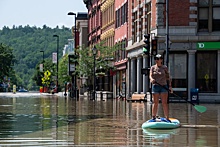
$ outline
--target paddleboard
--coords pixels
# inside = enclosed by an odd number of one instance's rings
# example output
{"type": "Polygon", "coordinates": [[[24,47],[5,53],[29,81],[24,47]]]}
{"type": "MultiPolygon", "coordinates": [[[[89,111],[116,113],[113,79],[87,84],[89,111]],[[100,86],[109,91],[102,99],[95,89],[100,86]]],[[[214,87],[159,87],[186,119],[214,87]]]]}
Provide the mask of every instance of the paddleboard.
{"type": "Polygon", "coordinates": [[[142,129],[148,129],[146,128],[155,129],[170,129],[177,128],[181,125],[180,124],[179,120],[178,120],[174,118],[170,118],[168,119],[172,122],[165,122],[160,120],[163,118],[156,118],[156,121],[154,122],[150,122],[149,120],[143,123],[142,125],[142,129]]]}

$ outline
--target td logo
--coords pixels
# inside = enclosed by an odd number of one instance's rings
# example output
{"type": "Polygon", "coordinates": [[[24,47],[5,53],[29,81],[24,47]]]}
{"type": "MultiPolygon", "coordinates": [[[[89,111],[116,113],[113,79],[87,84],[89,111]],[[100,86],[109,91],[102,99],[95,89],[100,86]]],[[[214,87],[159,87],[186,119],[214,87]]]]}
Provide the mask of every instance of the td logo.
{"type": "Polygon", "coordinates": [[[198,47],[200,48],[204,48],[205,47],[204,43],[198,43],[198,47]]]}

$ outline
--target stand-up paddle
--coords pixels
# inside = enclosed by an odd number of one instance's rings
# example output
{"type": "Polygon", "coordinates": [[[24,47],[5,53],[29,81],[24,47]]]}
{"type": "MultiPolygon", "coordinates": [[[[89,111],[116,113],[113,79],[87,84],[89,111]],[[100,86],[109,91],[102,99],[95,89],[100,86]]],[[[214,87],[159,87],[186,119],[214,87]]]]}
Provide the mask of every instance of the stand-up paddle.
{"type": "MultiPolygon", "coordinates": [[[[194,106],[194,107],[198,112],[202,113],[206,111],[208,109],[204,106],[199,105],[195,105],[195,104],[180,96],[174,93],[171,93],[178,97],[184,100],[194,106]]],[[[168,87],[163,86],[157,82],[155,80],[155,83],[159,85],[160,86],[161,86],[168,91],[171,92],[170,89],[166,88],[168,87]]]]}

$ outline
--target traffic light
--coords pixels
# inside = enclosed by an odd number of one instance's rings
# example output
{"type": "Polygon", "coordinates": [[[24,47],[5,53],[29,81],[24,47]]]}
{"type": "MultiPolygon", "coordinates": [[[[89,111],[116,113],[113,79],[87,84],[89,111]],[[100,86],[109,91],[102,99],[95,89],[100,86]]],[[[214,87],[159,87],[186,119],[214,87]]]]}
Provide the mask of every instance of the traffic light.
{"type": "Polygon", "coordinates": [[[150,50],[150,34],[146,34],[144,35],[145,41],[144,39],[145,46],[143,48],[143,53],[147,55],[149,54],[150,50]]]}
{"type": "Polygon", "coordinates": [[[157,39],[152,39],[151,43],[151,47],[152,47],[151,53],[153,56],[157,55],[157,39]]]}

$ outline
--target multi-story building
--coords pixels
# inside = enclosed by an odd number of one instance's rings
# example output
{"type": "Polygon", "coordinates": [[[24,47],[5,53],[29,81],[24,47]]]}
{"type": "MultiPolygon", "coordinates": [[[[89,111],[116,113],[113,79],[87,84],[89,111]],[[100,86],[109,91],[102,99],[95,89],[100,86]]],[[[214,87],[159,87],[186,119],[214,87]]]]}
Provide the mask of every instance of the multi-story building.
{"type": "MultiPolygon", "coordinates": [[[[76,63],[74,62],[70,63],[71,60],[69,59],[74,58],[73,56],[76,52],[75,53],[76,49],[80,49],[82,48],[78,48],[82,46],[87,47],[88,45],[88,36],[87,38],[88,30],[88,13],[83,12],[79,12],[76,14],[72,12],[68,13],[68,15],[75,15],[75,26],[72,26],[71,32],[72,32],[73,39],[68,39],[68,45],[65,45],[63,52],[63,55],[68,54],[69,57],[68,72],[72,77],[72,82],[71,82],[73,86],[71,91],[76,94],[76,89],[76,88],[81,90],[79,91],[83,94],[84,90],[82,90],[82,85],[86,82],[84,77],[77,77],[76,75],[72,75],[73,71],[74,73],[74,68],[76,65],[76,63]],[[75,92],[73,92],[74,90],[75,92]]],[[[71,97],[74,97],[74,93],[73,96],[71,93],[71,97]]]]}
{"type": "MultiPolygon", "coordinates": [[[[79,12],[77,13],[76,26],[78,34],[78,41],[79,41],[78,43],[79,47],[84,47],[88,47],[88,13],[83,12],[79,12]]],[[[87,88],[86,86],[87,80],[86,82],[87,78],[88,77],[82,76],[77,80],[77,86],[81,95],[83,95],[87,88]]],[[[78,48],[80,49],[82,48],[78,48]]]]}
{"type": "Polygon", "coordinates": [[[85,5],[86,4],[88,11],[88,45],[92,47],[95,44],[100,42],[101,32],[102,23],[101,18],[102,18],[101,13],[101,0],[84,0],[85,5]]]}
{"type": "MultiPolygon", "coordinates": [[[[105,43],[104,45],[109,47],[113,47],[114,45],[115,26],[115,9],[114,4],[115,6],[115,0],[101,0],[101,2],[102,24],[101,31],[102,29],[101,40],[105,43]]],[[[106,70],[108,71],[105,71],[105,75],[103,77],[99,77],[98,80],[98,90],[107,92],[108,97],[113,97],[113,76],[114,75],[110,74],[110,70],[106,70]]],[[[105,59],[110,61],[105,61],[109,63],[114,62],[110,59],[105,59]]]]}
{"type": "Polygon", "coordinates": [[[145,93],[145,89],[147,81],[144,76],[140,74],[141,67],[146,67],[146,63],[148,64],[141,52],[141,46],[143,38],[141,33],[149,33],[152,37],[156,37],[158,40],[158,53],[165,55],[166,51],[169,51],[169,60],[164,59],[169,68],[172,79],[172,84],[174,92],[178,92],[182,96],[190,99],[190,94],[191,88],[199,88],[199,97],[200,101],[219,101],[220,89],[220,67],[219,63],[220,59],[219,43],[220,39],[220,17],[218,14],[220,11],[220,0],[184,0],[180,2],[174,0],[170,0],[167,8],[164,0],[153,0],[149,1],[129,1],[129,20],[128,31],[133,30],[128,33],[128,46],[127,48],[129,61],[128,62],[128,73],[130,73],[128,86],[130,92],[145,93]],[[167,24],[166,19],[166,14],[169,14],[167,18],[169,20],[167,24]],[[169,43],[168,48],[165,42],[169,43]],[[166,38],[168,35],[168,42],[166,38]]]}
{"type": "MultiPolygon", "coordinates": [[[[158,51],[156,51],[164,56],[164,64],[168,65],[169,70],[172,77],[172,84],[174,91],[184,97],[190,99],[191,88],[199,88],[199,97],[201,101],[205,101],[207,97],[212,101],[220,100],[220,77],[220,65],[218,64],[220,61],[220,34],[220,15],[217,14],[220,12],[220,0],[184,0],[180,2],[176,2],[175,0],[138,0],[140,1],[131,0],[125,1],[119,0],[114,2],[115,16],[114,43],[126,41],[126,52],[117,53],[115,65],[117,69],[117,73],[114,79],[115,89],[113,94],[118,95],[124,91],[122,87],[126,87],[126,97],[134,93],[148,93],[150,85],[148,75],[146,76],[141,74],[141,69],[151,66],[154,62],[152,56],[143,54],[144,38],[144,34],[150,34],[151,38],[157,38],[158,43],[157,45],[158,51]],[[123,81],[124,75],[126,78],[126,86],[123,85],[123,81]],[[123,7],[126,3],[127,9],[123,7]],[[127,21],[125,17],[122,16],[127,15],[127,21]]],[[[102,20],[103,26],[99,20],[103,19],[102,15],[107,16],[113,15],[113,11],[111,14],[107,15],[102,12],[98,13],[99,18],[95,20],[94,15],[97,10],[95,6],[99,3],[100,7],[109,0],[103,1],[96,0],[91,2],[91,6],[89,10],[90,19],[89,22],[89,42],[92,44],[101,38],[106,31],[109,31],[112,25],[107,26],[110,20],[109,18],[104,17],[104,20],[102,20]]]]}
{"type": "MultiPolygon", "coordinates": [[[[114,0],[96,0],[90,1],[92,0],[88,0],[83,2],[87,5],[89,16],[89,46],[92,48],[94,45],[104,40],[105,46],[112,47],[114,44],[115,24],[115,15],[114,4],[114,0]]],[[[109,69],[108,71],[104,71],[105,75],[103,76],[96,76],[96,90],[98,95],[102,92],[103,94],[106,93],[108,97],[112,97],[113,91],[113,76],[110,71],[109,69]]],[[[96,71],[102,71],[102,67],[96,67],[96,71]]],[[[113,62],[111,61],[107,61],[108,63],[113,62]]]]}
{"type": "Polygon", "coordinates": [[[139,0],[141,1],[128,1],[128,45],[126,49],[127,53],[128,60],[127,67],[127,94],[128,92],[127,98],[131,96],[131,94],[136,93],[140,94],[141,93],[145,93],[149,90],[148,77],[141,74],[141,69],[144,67],[148,67],[149,65],[149,56],[143,54],[142,47],[143,49],[144,44],[143,39],[144,41],[144,34],[149,34],[151,31],[151,1],[139,0]]]}
{"type": "Polygon", "coordinates": [[[118,50],[115,54],[115,61],[114,65],[116,68],[116,74],[114,77],[114,89],[113,94],[114,92],[114,97],[116,96],[120,96],[125,97],[126,95],[126,78],[127,60],[127,56],[126,52],[128,33],[128,12],[128,4],[127,0],[119,0],[115,1],[115,19],[116,17],[115,26],[115,36],[114,40],[115,44],[120,43],[121,45],[121,50],[118,50]]]}

